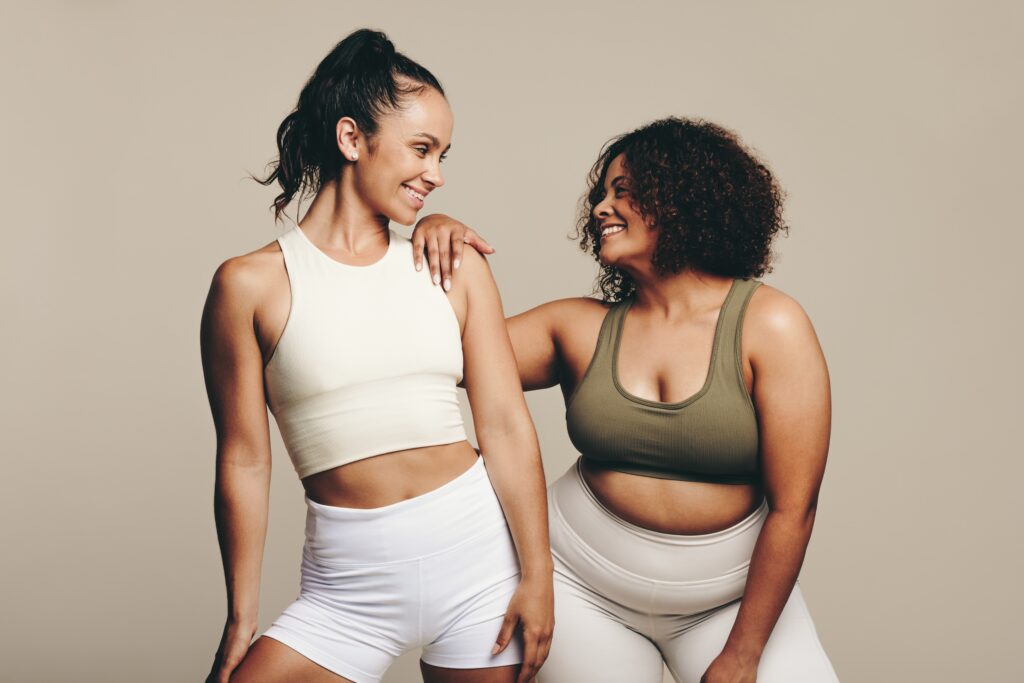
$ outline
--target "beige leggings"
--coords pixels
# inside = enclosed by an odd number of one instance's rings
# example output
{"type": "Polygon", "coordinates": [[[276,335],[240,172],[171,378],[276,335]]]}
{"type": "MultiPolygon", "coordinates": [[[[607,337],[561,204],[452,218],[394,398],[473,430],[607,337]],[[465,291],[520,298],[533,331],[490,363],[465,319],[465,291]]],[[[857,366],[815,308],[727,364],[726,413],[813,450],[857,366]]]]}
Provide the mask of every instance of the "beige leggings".
{"type": "MultiPolygon", "coordinates": [[[[549,488],[550,535],[555,564],[555,630],[550,654],[538,677],[539,683],[623,683],[661,683],[664,661],[678,683],[698,683],[710,663],[722,650],[738,611],[752,550],[767,513],[766,504],[736,525],[715,533],[692,536],[659,533],[632,525],[610,512],[596,498],[580,475],[578,462],[549,488]]],[[[757,679],[759,683],[838,683],[838,679],[820,643],[798,585],[793,590],[761,657],[757,679]]]]}

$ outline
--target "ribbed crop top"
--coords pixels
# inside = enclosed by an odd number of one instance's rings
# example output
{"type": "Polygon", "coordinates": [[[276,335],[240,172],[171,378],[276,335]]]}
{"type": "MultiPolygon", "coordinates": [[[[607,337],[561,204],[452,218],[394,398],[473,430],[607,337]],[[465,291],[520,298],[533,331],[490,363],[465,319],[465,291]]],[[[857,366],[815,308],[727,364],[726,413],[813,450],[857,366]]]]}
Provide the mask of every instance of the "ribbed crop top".
{"type": "Polygon", "coordinates": [[[460,325],[444,291],[431,283],[428,269],[417,272],[413,267],[411,241],[391,230],[386,255],[367,267],[341,264],[314,245],[297,225],[278,239],[291,287],[291,307],[286,326],[264,370],[267,403],[276,420],[290,458],[300,478],[371,456],[405,449],[458,442],[466,438],[455,385],[462,379],[463,365],[460,325]]]}
{"type": "Polygon", "coordinates": [[[716,324],[709,368],[704,385],[696,394],[678,403],[662,403],[637,397],[624,390],[618,380],[617,365],[623,322],[633,300],[613,304],[605,316],[591,363],[567,403],[566,420],[570,438],[585,460],[602,468],[658,478],[727,483],[753,483],[760,478],[757,412],[744,383],[740,357],[740,344],[743,315],[748,301],[760,281],[734,279],[722,306],[716,324]]]}

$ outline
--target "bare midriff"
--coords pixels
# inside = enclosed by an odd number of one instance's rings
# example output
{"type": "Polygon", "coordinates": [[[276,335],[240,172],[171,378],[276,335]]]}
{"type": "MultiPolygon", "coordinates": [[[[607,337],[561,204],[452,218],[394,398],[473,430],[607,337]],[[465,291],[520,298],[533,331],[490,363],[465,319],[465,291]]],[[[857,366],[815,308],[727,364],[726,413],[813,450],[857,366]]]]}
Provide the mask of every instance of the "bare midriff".
{"type": "Polygon", "coordinates": [[[614,514],[633,525],[663,533],[682,535],[695,535],[711,533],[725,529],[739,522],[757,509],[763,498],[761,487],[755,484],[725,484],[662,479],[597,468],[584,459],[580,465],[583,477],[600,502],[614,514]]]}
{"type": "Polygon", "coordinates": [[[316,503],[338,507],[368,509],[386,506],[425,494],[442,486],[467,471],[476,461],[478,454],[467,440],[456,443],[397,451],[363,459],[308,476],[302,480],[306,495],[316,503]]]}

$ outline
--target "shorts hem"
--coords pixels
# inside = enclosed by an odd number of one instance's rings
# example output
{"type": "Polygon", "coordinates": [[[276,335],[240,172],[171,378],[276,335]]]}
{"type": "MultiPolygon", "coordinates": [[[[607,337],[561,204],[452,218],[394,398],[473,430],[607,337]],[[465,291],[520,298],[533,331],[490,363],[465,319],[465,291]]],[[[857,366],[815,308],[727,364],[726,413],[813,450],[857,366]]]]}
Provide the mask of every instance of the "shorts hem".
{"type": "Polygon", "coordinates": [[[383,675],[375,676],[359,669],[328,654],[304,641],[300,636],[285,631],[279,627],[272,627],[263,633],[261,637],[267,637],[277,641],[330,672],[343,677],[355,683],[379,683],[383,675]]]}
{"type": "Polygon", "coordinates": [[[479,669],[518,665],[522,664],[523,656],[519,653],[510,653],[507,649],[495,656],[487,655],[483,656],[477,655],[444,655],[430,654],[424,651],[420,658],[425,663],[436,667],[454,669],[479,669]]]}

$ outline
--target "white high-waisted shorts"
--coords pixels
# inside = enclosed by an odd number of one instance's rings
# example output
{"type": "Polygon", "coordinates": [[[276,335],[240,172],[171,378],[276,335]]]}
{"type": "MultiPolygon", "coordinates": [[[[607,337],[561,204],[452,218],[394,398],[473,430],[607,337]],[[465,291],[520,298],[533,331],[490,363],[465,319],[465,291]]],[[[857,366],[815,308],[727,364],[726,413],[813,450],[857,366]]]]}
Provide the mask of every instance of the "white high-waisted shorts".
{"type": "Polygon", "coordinates": [[[469,470],[437,489],[411,499],[375,509],[341,508],[319,504],[307,498],[306,540],[302,556],[300,594],[263,635],[283,643],[323,667],[357,683],[376,683],[397,656],[422,645],[422,661],[443,668],[484,668],[522,663],[522,643],[517,637],[497,656],[490,655],[509,602],[520,581],[520,567],[506,521],[488,477],[481,457],[469,470]]]}

